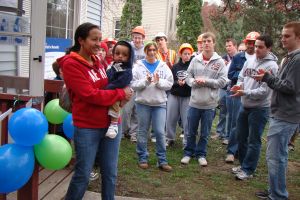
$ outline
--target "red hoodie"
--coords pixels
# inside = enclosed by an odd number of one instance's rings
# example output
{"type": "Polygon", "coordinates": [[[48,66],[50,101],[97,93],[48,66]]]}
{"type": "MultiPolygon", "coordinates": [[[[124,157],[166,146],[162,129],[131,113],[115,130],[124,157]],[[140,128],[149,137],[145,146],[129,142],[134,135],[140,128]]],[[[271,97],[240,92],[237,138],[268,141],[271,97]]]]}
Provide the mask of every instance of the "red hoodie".
{"type": "Polygon", "coordinates": [[[63,72],[64,80],[72,101],[72,112],[73,122],[75,126],[82,128],[107,128],[110,123],[110,118],[108,115],[108,110],[109,106],[114,104],[117,101],[125,99],[125,93],[123,89],[107,90],[104,89],[108,83],[108,79],[104,68],[96,57],[93,57],[94,65],[92,66],[82,57],[78,53],[71,52],[71,54],[65,56],[57,60],[59,64],[62,68],[63,72]]]}

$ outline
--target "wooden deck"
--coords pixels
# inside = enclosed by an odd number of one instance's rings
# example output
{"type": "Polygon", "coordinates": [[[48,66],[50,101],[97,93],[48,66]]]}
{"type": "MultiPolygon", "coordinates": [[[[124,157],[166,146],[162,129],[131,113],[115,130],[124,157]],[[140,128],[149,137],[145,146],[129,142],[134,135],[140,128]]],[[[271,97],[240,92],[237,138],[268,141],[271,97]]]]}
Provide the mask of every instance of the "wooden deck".
{"type": "MultiPolygon", "coordinates": [[[[66,169],[55,171],[43,169],[42,168],[39,172],[39,185],[38,196],[40,200],[62,200],[65,195],[70,181],[73,173],[71,169],[66,169]]],[[[7,200],[17,200],[17,192],[16,192],[8,194],[7,196],[7,200]]]]}
{"type": "MultiPolygon", "coordinates": [[[[62,200],[64,197],[66,193],[71,179],[73,174],[73,172],[70,168],[69,168],[61,170],[55,171],[43,169],[40,169],[39,174],[39,180],[38,199],[41,200],[62,200]]],[[[95,192],[87,191],[83,199],[86,200],[101,200],[101,194],[95,192]]],[[[142,200],[139,198],[127,197],[115,196],[116,200],[142,200]]],[[[7,196],[7,200],[17,200],[17,192],[16,192],[8,194],[7,196]]],[[[150,199],[141,199],[144,200],[152,200],[150,199]]]]}

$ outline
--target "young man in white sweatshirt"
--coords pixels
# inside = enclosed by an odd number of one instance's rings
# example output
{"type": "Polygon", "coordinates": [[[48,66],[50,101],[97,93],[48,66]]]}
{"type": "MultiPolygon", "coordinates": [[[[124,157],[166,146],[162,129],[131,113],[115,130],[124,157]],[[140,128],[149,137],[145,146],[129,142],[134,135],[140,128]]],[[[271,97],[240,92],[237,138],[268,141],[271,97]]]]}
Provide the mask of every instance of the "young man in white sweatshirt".
{"type": "Polygon", "coordinates": [[[188,68],[188,77],[186,81],[188,85],[192,88],[187,117],[189,122],[188,125],[187,144],[184,149],[184,156],[181,160],[181,164],[188,164],[192,156],[196,158],[201,166],[206,166],[207,164],[206,156],[207,152],[206,148],[215,112],[218,102],[218,89],[223,88],[226,84],[226,74],[225,63],[221,56],[218,55],[214,50],[216,39],[214,34],[209,32],[202,34],[203,52],[195,57],[191,62],[188,68]],[[197,130],[201,120],[201,132],[199,140],[196,142],[197,130]]]}
{"type": "Polygon", "coordinates": [[[231,88],[234,97],[241,97],[241,102],[242,104],[238,113],[236,134],[237,134],[238,147],[240,166],[233,168],[232,172],[236,174],[236,178],[240,180],[251,178],[256,169],[260,155],[261,145],[261,137],[269,117],[270,102],[271,96],[271,90],[266,83],[256,81],[253,77],[261,69],[269,71],[273,74],[277,74],[278,69],[277,58],[271,51],[273,42],[270,36],[258,36],[255,42],[255,60],[247,60],[244,64],[244,66],[239,75],[237,84],[231,88]]]}

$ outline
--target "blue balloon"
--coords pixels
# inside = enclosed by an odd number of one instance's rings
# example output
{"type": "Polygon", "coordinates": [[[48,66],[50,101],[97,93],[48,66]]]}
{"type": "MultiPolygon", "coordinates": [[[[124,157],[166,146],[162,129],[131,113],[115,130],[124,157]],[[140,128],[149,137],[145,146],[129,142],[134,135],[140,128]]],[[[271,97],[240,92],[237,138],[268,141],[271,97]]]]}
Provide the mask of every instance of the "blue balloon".
{"type": "Polygon", "coordinates": [[[35,159],[34,154],[33,147],[28,147],[15,144],[7,144],[0,147],[0,167],[1,171],[0,176],[0,193],[9,193],[17,190],[27,183],[32,175],[34,169],[35,159]]]}
{"type": "Polygon", "coordinates": [[[68,139],[73,139],[74,133],[74,128],[73,123],[72,114],[69,114],[64,120],[63,125],[63,129],[64,133],[68,139]]]}
{"type": "Polygon", "coordinates": [[[10,119],[8,125],[8,129],[11,136],[17,145],[18,144],[26,146],[32,146],[41,142],[47,133],[48,131],[48,122],[46,118],[43,114],[43,113],[36,109],[32,108],[22,108],[15,112],[10,119]]]}

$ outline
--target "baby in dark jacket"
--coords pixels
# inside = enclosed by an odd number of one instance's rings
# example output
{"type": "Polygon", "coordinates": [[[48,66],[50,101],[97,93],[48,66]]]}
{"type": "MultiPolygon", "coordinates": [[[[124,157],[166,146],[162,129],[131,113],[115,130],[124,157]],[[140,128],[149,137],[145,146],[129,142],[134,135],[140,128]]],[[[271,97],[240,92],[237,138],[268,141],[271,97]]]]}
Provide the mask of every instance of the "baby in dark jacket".
{"type": "MultiPolygon", "coordinates": [[[[132,79],[132,68],[134,56],[134,52],[132,47],[129,42],[123,41],[117,42],[112,51],[113,57],[113,63],[111,67],[107,69],[107,74],[109,81],[109,83],[106,89],[110,89],[123,88],[128,87],[132,79]]],[[[108,113],[111,117],[111,123],[106,134],[106,136],[111,138],[115,138],[118,133],[118,117],[119,119],[121,109],[125,102],[117,102],[109,108],[109,113],[108,113]]]]}

